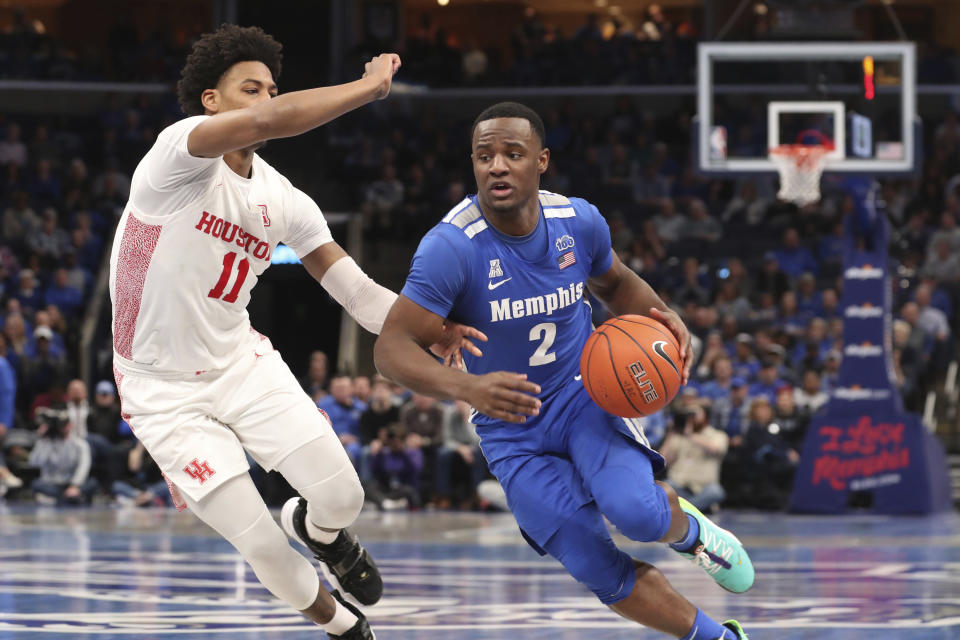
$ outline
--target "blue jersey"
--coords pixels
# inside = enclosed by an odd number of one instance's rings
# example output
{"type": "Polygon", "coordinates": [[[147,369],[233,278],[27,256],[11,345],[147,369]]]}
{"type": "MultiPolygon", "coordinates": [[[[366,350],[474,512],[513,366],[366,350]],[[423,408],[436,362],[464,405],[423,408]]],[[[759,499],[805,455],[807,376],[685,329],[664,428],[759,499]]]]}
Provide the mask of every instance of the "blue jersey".
{"type": "MultiPolygon", "coordinates": [[[[488,336],[489,342],[481,346],[485,355],[477,358],[464,351],[465,364],[471,373],[482,374],[500,370],[524,373],[541,387],[541,400],[548,397],[579,374],[580,353],[592,330],[591,310],[585,298],[586,279],[606,273],[613,264],[609,228],[596,207],[581,199],[540,191],[541,216],[535,230],[525,237],[508,236],[496,230],[484,217],[475,195],[465,199],[423,238],[412,261],[411,270],[402,293],[417,304],[445,318],[478,328],[488,336]]],[[[479,425],[498,422],[481,414],[473,419],[479,425]]]]}

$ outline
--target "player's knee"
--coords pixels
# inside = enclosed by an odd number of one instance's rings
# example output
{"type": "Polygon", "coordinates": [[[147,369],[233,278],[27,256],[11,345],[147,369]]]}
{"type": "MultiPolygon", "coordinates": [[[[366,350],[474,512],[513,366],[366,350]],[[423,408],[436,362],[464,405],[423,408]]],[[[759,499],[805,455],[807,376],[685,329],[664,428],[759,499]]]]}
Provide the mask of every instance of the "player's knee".
{"type": "Polygon", "coordinates": [[[364,500],[364,492],[356,472],[352,467],[348,467],[333,479],[302,491],[301,495],[307,500],[308,506],[307,514],[311,522],[320,527],[331,529],[344,529],[355,521],[361,511],[364,500]]]}
{"type": "Polygon", "coordinates": [[[625,535],[634,541],[649,542],[660,540],[670,528],[671,513],[668,499],[663,489],[654,483],[647,489],[629,489],[633,484],[624,481],[623,474],[614,468],[602,471],[597,476],[610,475],[606,484],[617,489],[606,492],[599,492],[595,497],[602,513],[625,535]]]}
{"type": "Polygon", "coordinates": [[[276,560],[277,554],[289,546],[286,535],[266,511],[263,517],[259,518],[251,527],[239,535],[229,540],[246,560],[255,570],[276,560]]]}
{"type": "Polygon", "coordinates": [[[635,581],[635,567],[631,556],[615,548],[614,553],[601,557],[595,554],[570,553],[560,560],[570,574],[597,596],[602,603],[609,606],[626,598],[632,591],[635,581]]]}

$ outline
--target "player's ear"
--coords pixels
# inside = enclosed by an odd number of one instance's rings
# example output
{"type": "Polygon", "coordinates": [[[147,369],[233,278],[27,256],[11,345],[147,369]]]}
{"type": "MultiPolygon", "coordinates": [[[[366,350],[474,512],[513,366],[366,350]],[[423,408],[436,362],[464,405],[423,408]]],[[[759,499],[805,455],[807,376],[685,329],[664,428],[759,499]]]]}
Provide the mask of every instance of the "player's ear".
{"type": "Polygon", "coordinates": [[[550,154],[550,149],[543,147],[539,153],[538,160],[538,173],[543,174],[546,170],[549,164],[550,154]]]}
{"type": "Polygon", "coordinates": [[[205,110],[215,114],[219,112],[220,94],[217,89],[205,89],[201,96],[201,102],[205,109],[205,110]]]}

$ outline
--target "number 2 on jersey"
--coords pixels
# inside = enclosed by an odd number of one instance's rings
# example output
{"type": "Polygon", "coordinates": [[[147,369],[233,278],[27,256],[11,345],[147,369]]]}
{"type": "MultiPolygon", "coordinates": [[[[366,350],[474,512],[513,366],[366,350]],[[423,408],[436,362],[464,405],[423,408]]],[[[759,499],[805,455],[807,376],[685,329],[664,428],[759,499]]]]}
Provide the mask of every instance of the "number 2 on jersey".
{"type": "Polygon", "coordinates": [[[551,363],[556,360],[556,353],[548,351],[554,343],[556,336],[556,323],[540,323],[531,328],[529,335],[529,341],[535,341],[540,340],[543,334],[542,341],[533,354],[529,359],[529,366],[537,366],[551,363]]]}
{"type": "Polygon", "coordinates": [[[228,252],[223,259],[223,270],[214,288],[209,291],[208,297],[216,299],[222,298],[224,302],[235,303],[249,270],[249,261],[245,256],[239,263],[237,269],[238,273],[235,283],[227,295],[223,296],[223,293],[230,279],[237,256],[237,252],[228,252]]]}

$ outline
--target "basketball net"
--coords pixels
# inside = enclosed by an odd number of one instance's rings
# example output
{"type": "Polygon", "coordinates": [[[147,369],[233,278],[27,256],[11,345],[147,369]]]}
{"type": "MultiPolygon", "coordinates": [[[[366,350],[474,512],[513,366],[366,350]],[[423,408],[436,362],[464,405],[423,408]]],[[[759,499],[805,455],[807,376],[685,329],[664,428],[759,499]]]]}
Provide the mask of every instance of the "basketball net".
{"type": "Polygon", "coordinates": [[[820,181],[824,168],[827,154],[834,150],[833,142],[818,131],[805,131],[798,135],[798,140],[809,134],[816,135],[821,141],[817,144],[785,144],[769,149],[769,159],[776,165],[780,178],[780,189],[777,197],[782,200],[792,202],[800,206],[820,201],[820,181]]]}

